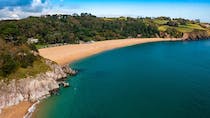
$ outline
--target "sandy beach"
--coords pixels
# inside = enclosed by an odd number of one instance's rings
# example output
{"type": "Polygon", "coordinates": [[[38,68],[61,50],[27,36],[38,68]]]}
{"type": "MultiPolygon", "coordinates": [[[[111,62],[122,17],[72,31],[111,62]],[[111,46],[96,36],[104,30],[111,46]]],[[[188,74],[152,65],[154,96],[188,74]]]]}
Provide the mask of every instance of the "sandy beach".
{"type": "Polygon", "coordinates": [[[8,107],[2,110],[2,113],[0,114],[0,118],[23,118],[26,113],[27,113],[29,108],[31,107],[33,103],[29,102],[22,102],[19,104],[14,106],[8,107]]]}
{"type": "Polygon", "coordinates": [[[171,41],[182,40],[180,39],[174,39],[166,38],[168,39],[160,38],[136,38],[134,39],[122,39],[114,40],[102,41],[86,44],[72,44],[63,46],[55,47],[40,49],[39,51],[41,56],[45,58],[49,59],[56,62],[61,65],[71,63],[77,60],[82,59],[89,56],[100,53],[101,52],[117,48],[129,46],[138,44],[152,42],[167,41],[171,41]]]}

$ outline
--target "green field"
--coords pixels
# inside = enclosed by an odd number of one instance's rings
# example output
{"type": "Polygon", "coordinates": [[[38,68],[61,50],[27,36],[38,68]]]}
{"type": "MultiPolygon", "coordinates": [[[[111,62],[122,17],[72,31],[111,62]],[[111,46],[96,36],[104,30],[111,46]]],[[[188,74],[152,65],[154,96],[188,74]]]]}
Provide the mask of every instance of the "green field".
{"type": "Polygon", "coordinates": [[[161,25],[163,26],[159,26],[158,29],[159,31],[163,31],[163,32],[167,30],[168,27],[169,29],[169,26],[165,25],[161,25]]]}
{"type": "Polygon", "coordinates": [[[159,25],[163,25],[167,23],[169,21],[167,20],[154,19],[154,23],[155,23],[159,25]]]}
{"type": "Polygon", "coordinates": [[[208,30],[202,27],[198,24],[188,24],[186,25],[179,25],[178,27],[174,27],[166,25],[162,25],[157,28],[161,31],[166,31],[169,27],[174,28],[181,32],[186,33],[187,32],[191,32],[195,29],[202,30],[208,30]]]}
{"type": "Polygon", "coordinates": [[[186,25],[179,25],[179,27],[177,29],[178,31],[183,32],[190,32],[194,30],[194,29],[203,30],[207,30],[203,28],[198,24],[188,24],[186,25]]]}
{"type": "Polygon", "coordinates": [[[37,44],[36,47],[38,49],[44,48],[48,45],[41,44],[37,44]]]}

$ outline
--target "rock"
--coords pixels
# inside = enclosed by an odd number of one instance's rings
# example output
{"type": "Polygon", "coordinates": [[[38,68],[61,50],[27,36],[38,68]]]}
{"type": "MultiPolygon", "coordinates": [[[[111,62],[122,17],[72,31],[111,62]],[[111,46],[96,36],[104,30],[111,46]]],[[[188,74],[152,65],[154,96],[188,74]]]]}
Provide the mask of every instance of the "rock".
{"type": "Polygon", "coordinates": [[[70,86],[71,85],[67,82],[63,81],[58,83],[60,84],[59,85],[64,87],[65,88],[70,86]]]}
{"type": "Polygon", "coordinates": [[[210,37],[210,36],[207,31],[203,30],[195,30],[193,31],[188,33],[184,33],[183,38],[185,40],[195,40],[206,39],[210,37]]]}
{"type": "Polygon", "coordinates": [[[23,101],[31,101],[33,102],[46,97],[47,96],[51,95],[53,93],[57,92],[59,88],[58,81],[62,79],[67,77],[67,74],[72,74],[70,75],[76,74],[76,71],[75,71],[68,67],[67,66],[63,67],[62,67],[51,61],[47,60],[45,64],[49,65],[52,71],[47,72],[45,73],[39,74],[33,77],[28,77],[23,79],[13,80],[6,84],[5,82],[1,81],[0,82],[0,110],[5,107],[15,105],[23,101]]]}
{"type": "Polygon", "coordinates": [[[68,66],[70,65],[64,65],[62,68],[62,70],[66,73],[70,75],[76,75],[77,73],[77,71],[73,70],[68,66]]]}

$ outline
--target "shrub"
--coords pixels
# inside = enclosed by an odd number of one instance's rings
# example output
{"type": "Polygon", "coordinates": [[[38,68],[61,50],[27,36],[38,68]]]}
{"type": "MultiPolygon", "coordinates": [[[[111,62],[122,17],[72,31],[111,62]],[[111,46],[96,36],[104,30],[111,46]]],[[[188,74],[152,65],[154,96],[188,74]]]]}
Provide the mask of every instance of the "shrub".
{"type": "Polygon", "coordinates": [[[1,54],[0,57],[0,63],[1,61],[0,66],[0,75],[5,77],[13,72],[17,69],[18,65],[16,61],[15,61],[13,57],[12,59],[12,56],[8,54],[1,54]]]}
{"type": "Polygon", "coordinates": [[[183,33],[178,31],[174,28],[168,28],[166,31],[166,33],[170,35],[170,37],[177,38],[181,38],[183,35],[183,33]]]}
{"type": "Polygon", "coordinates": [[[178,23],[174,21],[169,21],[168,23],[167,21],[167,25],[175,27],[178,27],[178,23]]]}

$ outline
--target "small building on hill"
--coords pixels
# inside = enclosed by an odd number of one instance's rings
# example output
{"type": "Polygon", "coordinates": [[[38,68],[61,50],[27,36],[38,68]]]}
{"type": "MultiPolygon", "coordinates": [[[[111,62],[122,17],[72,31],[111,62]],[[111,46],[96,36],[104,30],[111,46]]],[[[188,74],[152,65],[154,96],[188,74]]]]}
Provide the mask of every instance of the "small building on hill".
{"type": "Polygon", "coordinates": [[[37,42],[40,40],[32,38],[28,38],[28,39],[27,43],[31,44],[35,43],[39,43],[37,42]]]}
{"type": "Polygon", "coordinates": [[[142,36],[142,34],[137,34],[137,38],[141,38],[142,36]]]}

